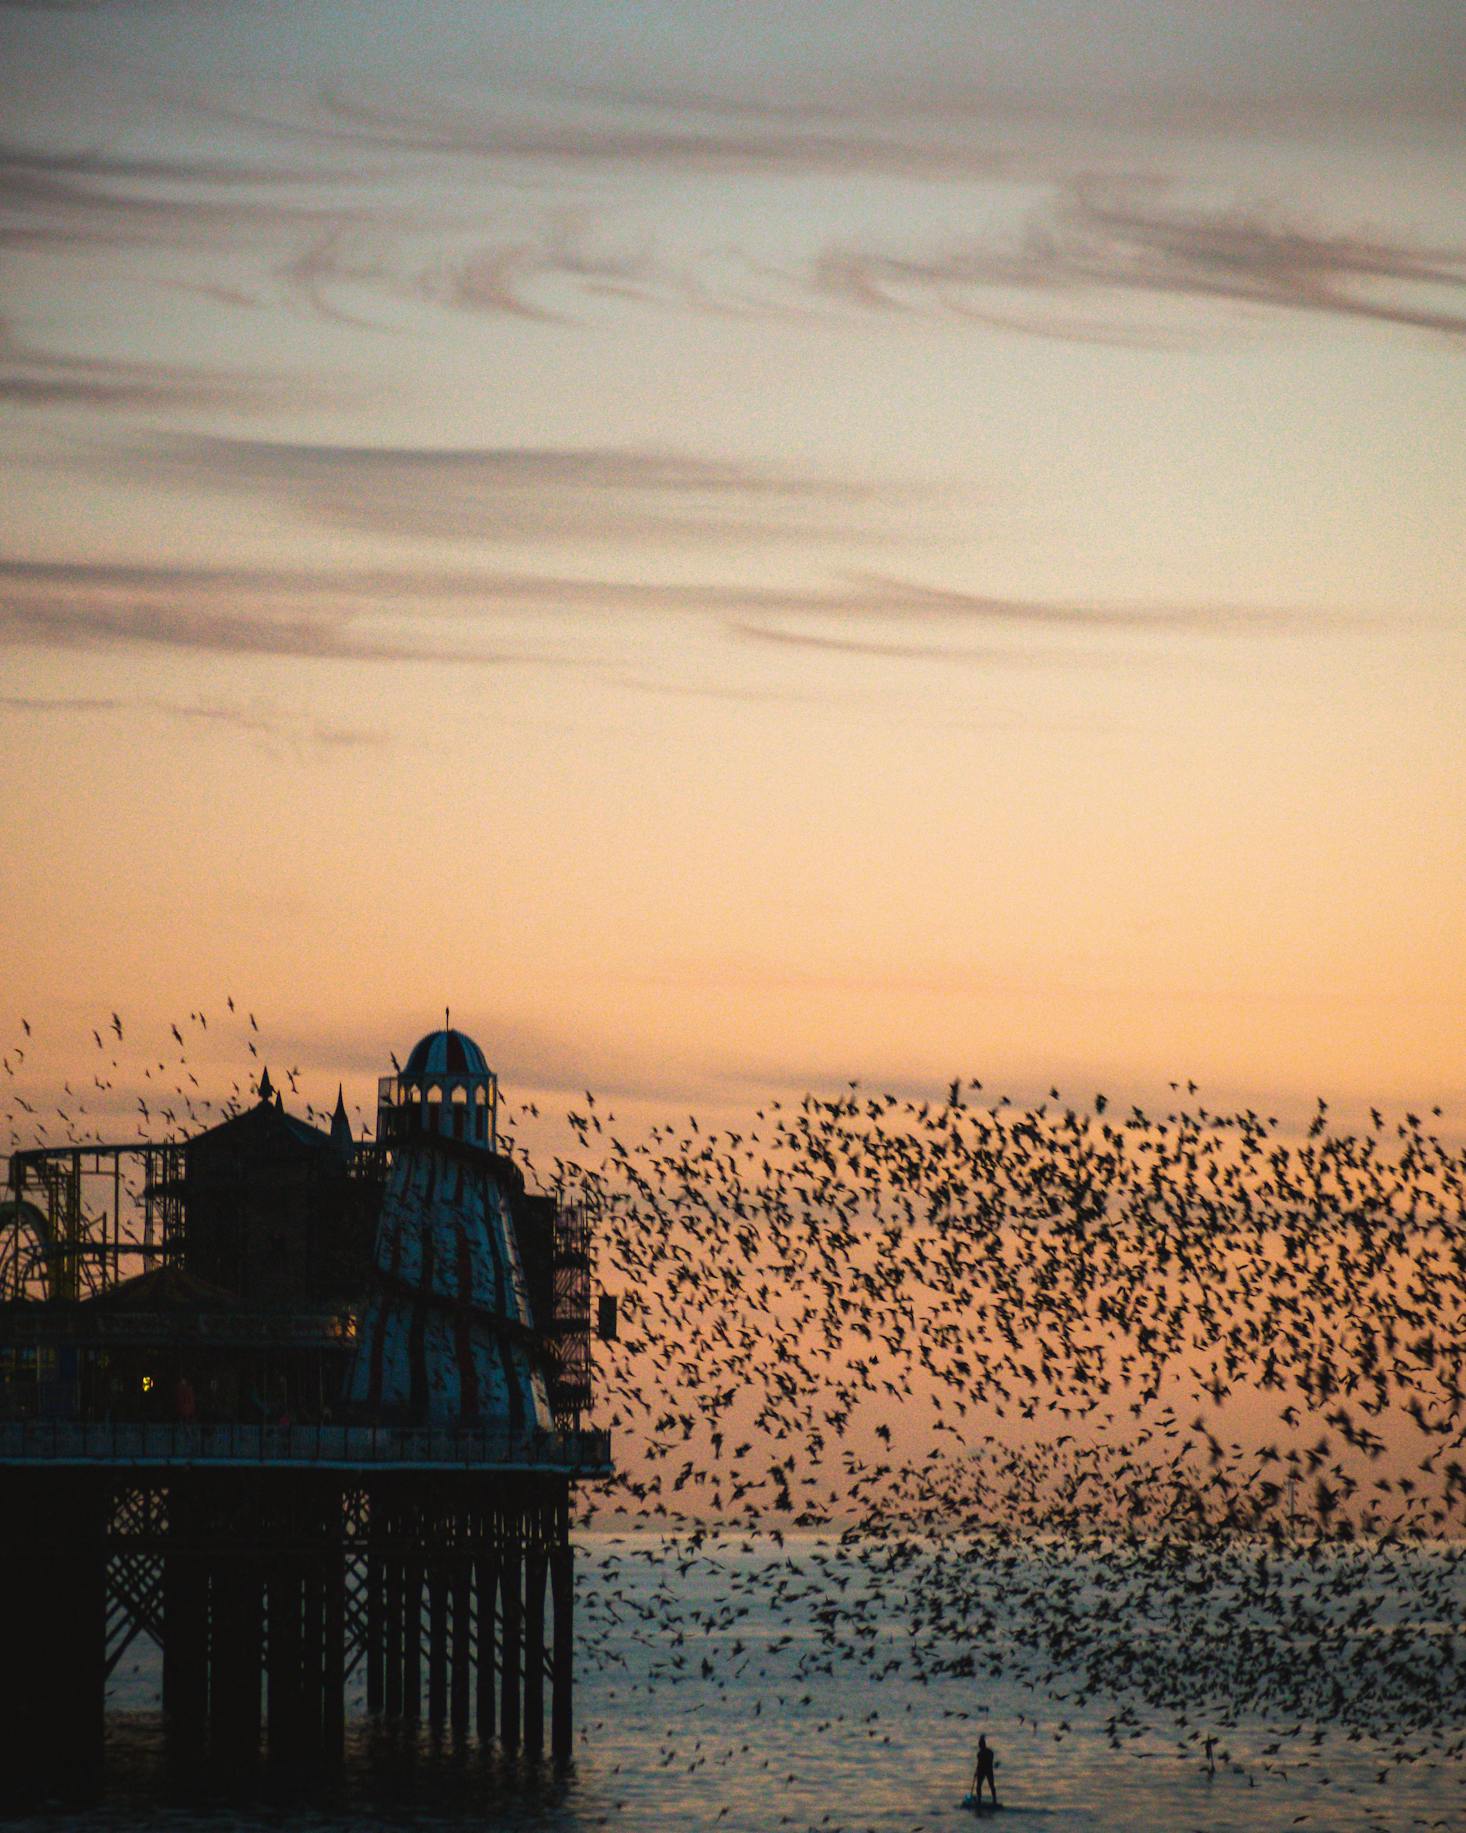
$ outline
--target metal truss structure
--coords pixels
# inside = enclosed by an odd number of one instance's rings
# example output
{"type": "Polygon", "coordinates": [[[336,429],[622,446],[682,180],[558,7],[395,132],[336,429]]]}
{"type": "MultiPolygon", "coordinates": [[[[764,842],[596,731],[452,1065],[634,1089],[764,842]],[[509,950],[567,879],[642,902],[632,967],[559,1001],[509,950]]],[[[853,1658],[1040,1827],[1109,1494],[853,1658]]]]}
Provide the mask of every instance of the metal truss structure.
{"type": "Polygon", "coordinates": [[[591,1311],[592,1301],[591,1246],[596,1218],[592,1202],[586,1195],[561,1196],[556,1205],[552,1262],[554,1371],[550,1385],[551,1410],[558,1429],[573,1430],[592,1403],[591,1311]]]}
{"type": "Polygon", "coordinates": [[[10,1161],[8,1198],[0,1207],[0,1302],[32,1298],[74,1300],[92,1295],[172,1254],[181,1240],[183,1209],[183,1147],[178,1143],[136,1143],[34,1149],[14,1154],[10,1161]]]}

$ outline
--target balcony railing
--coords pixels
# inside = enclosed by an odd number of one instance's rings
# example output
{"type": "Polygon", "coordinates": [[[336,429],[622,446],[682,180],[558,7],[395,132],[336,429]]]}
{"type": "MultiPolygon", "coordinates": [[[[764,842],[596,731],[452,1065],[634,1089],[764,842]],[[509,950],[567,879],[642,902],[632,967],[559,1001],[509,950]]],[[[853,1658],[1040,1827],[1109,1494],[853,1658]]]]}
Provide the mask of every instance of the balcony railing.
{"type": "Polygon", "coordinates": [[[452,1428],[361,1425],[147,1424],[32,1420],[0,1423],[0,1465],[120,1466],[125,1467],[227,1465],[345,1468],[450,1469],[560,1473],[585,1477],[611,1474],[610,1432],[606,1430],[512,1432],[503,1428],[452,1428]]]}
{"type": "Polygon", "coordinates": [[[187,1311],[148,1313],[110,1313],[87,1306],[63,1309],[0,1304],[0,1345],[34,1346],[197,1345],[207,1348],[250,1346],[335,1347],[350,1343],[353,1326],[348,1318],[334,1314],[204,1313],[187,1311]]]}

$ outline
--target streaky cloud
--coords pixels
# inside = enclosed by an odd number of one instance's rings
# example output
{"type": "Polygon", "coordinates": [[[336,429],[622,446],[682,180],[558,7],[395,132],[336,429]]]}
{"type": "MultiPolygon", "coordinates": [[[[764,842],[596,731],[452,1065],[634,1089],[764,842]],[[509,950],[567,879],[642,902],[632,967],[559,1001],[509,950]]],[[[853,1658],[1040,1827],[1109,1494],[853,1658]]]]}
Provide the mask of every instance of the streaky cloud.
{"type": "MultiPolygon", "coordinates": [[[[867,311],[992,318],[986,300],[1006,300],[1000,316],[1014,328],[1094,341],[1147,337],[1116,312],[1136,299],[1211,304],[1358,319],[1458,338],[1466,333],[1466,243],[1443,249],[1351,232],[1324,233],[1284,218],[1233,208],[1186,206],[1162,183],[1122,187],[1091,182],[1070,184],[1056,203],[1031,216],[1013,245],[961,240],[928,255],[895,254],[845,245],[829,245],[812,261],[809,288],[820,296],[867,311]],[[1069,314],[1050,319],[1045,310],[1051,298],[1069,302],[1069,314]],[[1084,316],[1074,315],[1075,303],[1090,307],[1084,316]]],[[[1175,333],[1159,325],[1154,334],[1163,341],[1175,333]]]]}
{"type": "Polygon", "coordinates": [[[869,494],[868,489],[833,480],[791,476],[675,452],[616,447],[511,447],[404,446],[273,441],[201,437],[179,440],[183,455],[234,466],[246,476],[263,475],[296,482],[343,471],[386,476],[392,483],[414,474],[451,475],[459,472],[504,488],[527,482],[537,486],[619,490],[636,489],[662,494],[703,493],[839,498],[869,494]]]}
{"type": "Polygon", "coordinates": [[[329,748],[377,748],[391,744],[390,735],[379,729],[346,726],[254,708],[227,705],[178,703],[151,696],[54,696],[0,695],[0,712],[37,715],[82,716],[96,713],[154,716],[173,722],[230,729],[251,735],[302,741],[329,748]]]}
{"type": "Polygon", "coordinates": [[[605,107],[587,117],[583,101],[571,113],[541,101],[535,108],[456,105],[440,98],[432,109],[404,107],[398,97],[384,98],[330,83],[320,90],[321,118],[296,129],[325,140],[383,150],[591,168],[626,166],[728,175],[876,174],[914,178],[990,176],[1007,168],[1002,151],[945,133],[903,134],[888,126],[840,122],[815,110],[775,116],[751,112],[741,121],[733,111],[712,111],[697,120],[684,108],[653,111],[658,118],[648,120],[645,108],[605,107]]]}
{"type": "MultiPolygon", "coordinates": [[[[339,197],[313,198],[308,193],[311,176],[285,168],[201,158],[139,158],[102,154],[40,151],[0,144],[0,248],[50,253],[93,246],[234,247],[245,232],[275,235],[294,227],[326,231],[349,217],[350,211],[339,197]]],[[[329,175],[332,186],[345,181],[340,173],[329,175]]]]}
{"type": "Polygon", "coordinates": [[[1133,630],[1252,631],[1293,629],[1317,623],[1319,614],[1281,607],[1259,607],[1219,604],[1133,606],[1049,601],[990,595],[876,575],[859,576],[851,608],[898,615],[1003,624],[1092,629],[1102,627],[1133,630]]]}
{"type": "MultiPolygon", "coordinates": [[[[888,659],[1010,664],[1019,659],[1076,660],[1074,649],[962,642],[970,633],[1084,636],[1181,632],[1204,636],[1260,635],[1345,627],[1342,613],[1218,605],[1106,605],[993,596],[874,574],[815,586],[747,586],[718,582],[675,584],[475,570],[258,568],[14,558],[0,561],[0,645],[101,651],[137,646],[288,659],[606,669],[613,664],[525,643],[523,619],[550,636],[593,628],[602,635],[652,617],[722,626],[735,641],[888,659]],[[948,641],[900,634],[940,627],[948,641]],[[878,621],[896,625],[894,635],[871,630],[878,621]]],[[[735,698],[741,690],[718,686],[675,690],[735,698]]]]}
{"type": "Polygon", "coordinates": [[[564,212],[534,231],[517,230],[514,236],[446,252],[419,268],[408,289],[429,302],[477,314],[498,314],[549,323],[570,323],[572,313],[535,299],[532,289],[549,284],[571,289],[577,299],[611,298],[641,302],[670,297],[676,283],[657,260],[645,239],[632,249],[616,249],[597,242],[581,216],[564,212]]]}
{"type": "Polygon", "coordinates": [[[880,494],[870,485],[676,453],[612,447],[421,447],[281,441],[202,435],[165,438],[137,448],[137,461],[161,476],[264,496],[290,510],[338,527],[455,541],[544,539],[618,541],[633,538],[701,542],[726,539],[802,539],[818,533],[870,532],[852,516],[857,506],[867,515],[880,494]]]}
{"type": "Polygon", "coordinates": [[[279,409],[325,393],[320,384],[256,371],[228,370],[185,364],[166,358],[143,360],[59,352],[20,340],[0,325],[0,402],[31,408],[74,407],[98,411],[118,409],[178,408],[247,414],[279,409]]]}
{"type": "Polygon", "coordinates": [[[923,643],[893,643],[734,623],[728,626],[737,637],[761,643],[880,659],[935,661],[945,663],[991,664],[1031,659],[1030,652],[989,648],[961,648],[923,643]]]}
{"type": "Polygon", "coordinates": [[[1062,70],[1057,45],[1035,37],[1022,64],[1004,71],[978,54],[966,69],[960,52],[945,63],[935,55],[916,68],[865,61],[793,85],[713,89],[676,81],[560,82],[550,98],[680,120],[697,117],[771,127],[855,130],[897,126],[906,135],[939,135],[948,148],[956,135],[978,134],[990,146],[997,126],[1009,146],[1030,127],[1054,136],[1156,130],[1174,136],[1313,134],[1341,126],[1356,131],[1374,122],[1409,120],[1460,127],[1459,95],[1466,64],[1466,32],[1455,29],[1454,43],[1432,58],[1422,34],[1407,65],[1402,32],[1372,67],[1336,50],[1329,70],[1315,56],[1268,67],[1251,57],[1225,75],[1208,55],[1144,71],[1127,58],[1122,82],[1116,70],[1062,70]]]}
{"type": "Polygon", "coordinates": [[[368,620],[358,608],[331,601],[319,582],[204,568],[6,561],[0,564],[0,645],[64,649],[103,649],[136,646],[304,661],[447,663],[487,668],[537,659],[514,651],[429,641],[399,621],[382,630],[363,627],[368,620]]]}

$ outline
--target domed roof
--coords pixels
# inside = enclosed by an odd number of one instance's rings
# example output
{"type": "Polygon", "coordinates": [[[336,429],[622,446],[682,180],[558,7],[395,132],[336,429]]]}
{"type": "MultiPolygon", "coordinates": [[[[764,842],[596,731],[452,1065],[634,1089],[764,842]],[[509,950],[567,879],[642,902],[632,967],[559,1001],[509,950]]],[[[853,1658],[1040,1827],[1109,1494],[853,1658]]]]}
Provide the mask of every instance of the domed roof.
{"type": "Polygon", "coordinates": [[[461,1076],[488,1076],[488,1064],[480,1048],[472,1039],[455,1029],[440,1029],[425,1036],[415,1045],[401,1073],[406,1077],[461,1076]]]}

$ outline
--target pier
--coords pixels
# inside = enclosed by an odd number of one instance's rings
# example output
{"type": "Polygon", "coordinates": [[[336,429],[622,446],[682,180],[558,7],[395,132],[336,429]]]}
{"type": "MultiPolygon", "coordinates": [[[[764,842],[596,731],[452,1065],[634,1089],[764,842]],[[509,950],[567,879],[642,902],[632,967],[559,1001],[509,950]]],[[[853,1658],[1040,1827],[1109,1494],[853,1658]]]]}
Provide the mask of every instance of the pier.
{"type": "Polygon", "coordinates": [[[571,1486],[612,1473],[610,1434],[581,1424],[590,1401],[591,1215],[566,1195],[533,1196],[497,1143],[497,1088],[475,1045],[448,1030],[425,1038],[398,1076],[383,1079],[375,1141],[322,1133],[289,1117],[264,1076],[258,1106],[179,1146],[17,1154],[3,1219],[10,1284],[0,1301],[0,1554],[9,1592],[0,1657],[8,1694],[0,1713],[0,1760],[8,1798],[89,1798],[105,1788],[107,1679],[140,1638],[159,1648],[168,1764],[220,1780],[265,1764],[278,1773],[327,1770],[343,1757],[349,1690],[385,1722],[427,1727],[459,1749],[492,1742],[505,1756],[568,1763],[572,1754],[574,1598],[571,1486]],[[129,1207],[124,1170],[141,1165],[129,1207]],[[86,1175],[111,1187],[92,1200],[86,1175]]]}

